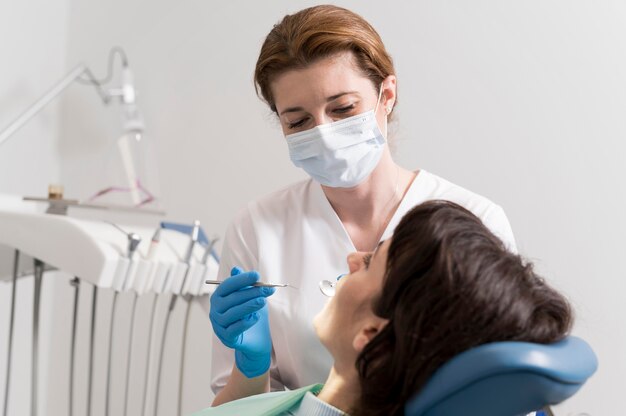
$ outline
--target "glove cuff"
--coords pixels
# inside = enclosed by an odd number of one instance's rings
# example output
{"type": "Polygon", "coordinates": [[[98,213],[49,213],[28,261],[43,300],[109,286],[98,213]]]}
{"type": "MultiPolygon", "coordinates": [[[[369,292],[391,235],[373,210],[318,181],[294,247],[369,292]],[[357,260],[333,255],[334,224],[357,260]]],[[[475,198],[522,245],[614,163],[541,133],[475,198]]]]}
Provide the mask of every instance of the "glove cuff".
{"type": "Polygon", "coordinates": [[[249,356],[240,351],[235,350],[235,362],[238,369],[248,378],[252,378],[260,376],[267,372],[270,368],[271,362],[271,356],[270,354],[259,356],[249,356]]]}

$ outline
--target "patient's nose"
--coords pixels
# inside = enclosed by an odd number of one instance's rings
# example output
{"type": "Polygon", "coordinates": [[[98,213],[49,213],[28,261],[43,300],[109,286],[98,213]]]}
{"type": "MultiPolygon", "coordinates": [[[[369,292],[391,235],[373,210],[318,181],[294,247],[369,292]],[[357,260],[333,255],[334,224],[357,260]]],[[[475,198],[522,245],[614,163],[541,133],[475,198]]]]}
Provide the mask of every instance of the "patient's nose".
{"type": "Polygon", "coordinates": [[[349,273],[353,273],[361,269],[364,265],[363,257],[368,253],[365,252],[352,252],[354,253],[350,253],[347,257],[347,261],[349,268],[349,273]]]}

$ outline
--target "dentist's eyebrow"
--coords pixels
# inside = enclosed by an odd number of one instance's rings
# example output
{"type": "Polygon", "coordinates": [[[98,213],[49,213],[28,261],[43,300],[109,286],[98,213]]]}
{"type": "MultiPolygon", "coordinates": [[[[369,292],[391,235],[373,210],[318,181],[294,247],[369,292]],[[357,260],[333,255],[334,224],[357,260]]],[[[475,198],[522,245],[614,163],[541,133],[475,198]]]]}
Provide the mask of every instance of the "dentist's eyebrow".
{"type": "Polygon", "coordinates": [[[303,107],[291,107],[286,109],[280,113],[281,116],[287,113],[293,112],[297,112],[304,111],[303,107]]]}
{"type": "Polygon", "coordinates": [[[358,91],[350,91],[346,92],[343,92],[329,97],[325,100],[328,102],[332,101],[345,95],[355,94],[359,94],[358,91]]]}
{"type": "MultiPolygon", "coordinates": [[[[358,94],[358,91],[347,91],[349,92],[344,92],[331,96],[326,99],[327,102],[330,102],[345,95],[356,94],[358,94]]],[[[284,110],[280,113],[280,115],[284,115],[286,113],[304,111],[303,107],[299,106],[295,107],[290,107],[284,110]]]]}

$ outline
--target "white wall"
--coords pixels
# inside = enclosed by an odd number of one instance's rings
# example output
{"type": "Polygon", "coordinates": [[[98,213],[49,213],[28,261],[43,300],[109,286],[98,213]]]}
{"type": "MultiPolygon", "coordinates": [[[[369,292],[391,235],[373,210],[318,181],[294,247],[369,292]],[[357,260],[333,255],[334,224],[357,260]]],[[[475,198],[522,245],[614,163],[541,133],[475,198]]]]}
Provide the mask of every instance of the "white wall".
{"type": "MultiPolygon", "coordinates": [[[[31,0],[24,2],[0,2],[0,54],[2,61],[0,68],[0,131],[4,128],[45,92],[65,73],[68,21],[68,1],[47,2],[42,0],[31,0]]],[[[58,130],[58,102],[54,102],[9,140],[0,146],[0,192],[46,196],[48,184],[59,180],[58,148],[57,144],[58,130]]]]}
{"type": "Polygon", "coordinates": [[[578,314],[574,333],[588,340],[600,358],[600,369],[579,394],[557,408],[559,414],[623,414],[626,410],[622,397],[626,367],[626,330],[623,321],[626,314],[622,293],[626,290],[626,267],[623,263],[626,199],[623,181],[626,176],[626,122],[626,48],[626,6],[625,2],[541,1],[509,2],[447,2],[433,8],[420,3],[401,14],[418,20],[410,27],[408,18],[383,35],[395,53],[400,80],[400,117],[402,142],[398,158],[407,165],[425,167],[503,204],[512,224],[521,252],[536,262],[540,272],[571,298],[578,314]],[[410,36],[415,42],[412,50],[402,41],[410,36]]]}
{"type": "MultiPolygon", "coordinates": [[[[535,260],[541,273],[571,298],[577,313],[576,333],[590,342],[600,358],[600,369],[578,395],[557,408],[559,414],[617,414],[626,410],[619,393],[626,367],[626,332],[622,322],[626,309],[619,300],[626,289],[625,266],[619,261],[624,250],[626,194],[621,179],[626,177],[625,153],[626,75],[626,5],[618,0],[600,2],[531,0],[522,2],[482,1],[359,2],[355,0],[335,2],[363,14],[379,31],[395,59],[399,80],[397,159],[408,168],[424,168],[487,196],[505,207],[522,253],[535,260]]],[[[305,176],[290,165],[283,140],[272,116],[254,94],[252,74],[259,47],[266,33],[284,14],[315,3],[307,1],[233,2],[118,0],[106,1],[70,1],[67,68],[85,59],[99,75],[104,71],[108,49],[117,43],[127,50],[140,92],[140,102],[159,165],[163,202],[172,219],[186,222],[198,217],[210,233],[222,234],[233,213],[247,201],[305,176]]],[[[93,192],[97,176],[102,174],[101,163],[90,162],[93,153],[105,154],[118,130],[115,110],[103,111],[93,91],[73,88],[65,97],[58,150],[61,160],[61,177],[69,195],[84,197],[93,192]]],[[[208,395],[208,321],[195,309],[193,330],[197,337],[190,357],[195,375],[187,390],[185,410],[197,409],[209,401],[208,395]]]]}

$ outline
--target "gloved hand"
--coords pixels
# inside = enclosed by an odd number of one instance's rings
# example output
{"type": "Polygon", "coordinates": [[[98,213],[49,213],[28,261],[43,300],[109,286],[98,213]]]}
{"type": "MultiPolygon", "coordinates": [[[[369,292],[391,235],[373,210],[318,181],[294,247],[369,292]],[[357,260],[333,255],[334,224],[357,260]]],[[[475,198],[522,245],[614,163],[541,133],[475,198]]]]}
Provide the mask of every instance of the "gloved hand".
{"type": "Polygon", "coordinates": [[[271,361],[271,353],[272,345],[269,325],[268,310],[265,298],[272,295],[276,288],[266,287],[251,287],[260,277],[257,271],[244,272],[236,267],[231,270],[231,276],[219,285],[211,297],[209,317],[216,335],[225,346],[235,349],[235,361],[239,370],[248,378],[256,377],[268,371],[271,361]]]}

